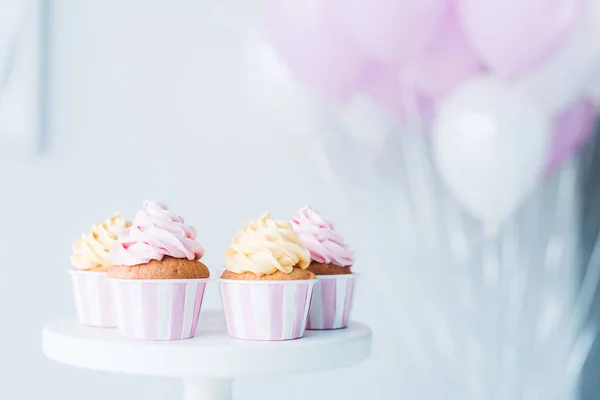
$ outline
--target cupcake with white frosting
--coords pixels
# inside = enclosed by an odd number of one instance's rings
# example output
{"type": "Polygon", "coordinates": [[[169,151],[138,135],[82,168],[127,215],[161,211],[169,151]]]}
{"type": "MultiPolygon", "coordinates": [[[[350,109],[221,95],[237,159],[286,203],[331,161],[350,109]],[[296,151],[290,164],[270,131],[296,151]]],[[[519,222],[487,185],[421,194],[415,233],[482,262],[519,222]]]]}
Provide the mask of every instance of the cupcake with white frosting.
{"type": "Polygon", "coordinates": [[[308,270],[316,274],[317,281],[315,285],[312,302],[309,313],[307,329],[320,330],[327,330],[345,328],[349,323],[353,306],[357,275],[352,272],[352,267],[354,263],[354,255],[345,242],[341,234],[337,231],[333,222],[323,217],[313,209],[307,206],[298,210],[294,215],[291,223],[295,232],[310,252],[311,260],[308,270]]]}
{"type": "Polygon", "coordinates": [[[114,264],[109,256],[111,250],[117,243],[120,234],[131,225],[121,213],[117,213],[105,221],[94,225],[90,230],[86,232],[74,243],[71,258],[71,262],[74,268],[69,271],[73,286],[75,303],[80,323],[87,326],[106,327],[115,327],[114,311],[111,292],[107,277],[107,273],[114,264]]]}
{"type": "Polygon", "coordinates": [[[314,274],[307,270],[310,263],[310,255],[298,236],[294,233],[289,222],[274,220],[268,212],[261,217],[246,224],[234,238],[225,255],[225,270],[220,278],[226,279],[247,280],[297,280],[314,279],[314,274]]]}
{"type": "Polygon", "coordinates": [[[101,223],[93,225],[91,229],[83,234],[73,245],[73,252],[71,256],[71,262],[76,270],[94,272],[107,272],[109,268],[114,265],[108,254],[116,244],[119,236],[125,229],[131,226],[130,222],[126,220],[122,213],[116,213],[105,221],[101,223]]]}
{"type": "Polygon", "coordinates": [[[268,212],[261,217],[246,224],[235,236],[225,255],[225,270],[221,276],[220,282],[222,299],[229,332],[232,337],[250,340],[287,340],[303,337],[314,283],[314,274],[307,270],[310,263],[310,254],[293,231],[290,222],[274,220],[268,212]]]}

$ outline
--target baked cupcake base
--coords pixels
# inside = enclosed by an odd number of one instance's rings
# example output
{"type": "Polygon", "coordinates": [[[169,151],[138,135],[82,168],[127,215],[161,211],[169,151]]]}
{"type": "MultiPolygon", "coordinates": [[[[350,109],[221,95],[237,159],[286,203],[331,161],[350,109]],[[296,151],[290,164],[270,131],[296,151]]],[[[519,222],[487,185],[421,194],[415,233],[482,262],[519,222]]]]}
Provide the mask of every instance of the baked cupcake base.
{"type": "Polygon", "coordinates": [[[307,269],[312,272],[316,275],[335,275],[352,274],[351,266],[340,266],[332,264],[323,263],[315,262],[317,261],[312,261],[307,269]]]}
{"type": "Polygon", "coordinates": [[[239,274],[226,270],[221,274],[221,279],[237,280],[276,281],[310,280],[315,279],[315,274],[307,270],[304,270],[300,268],[293,268],[292,272],[288,274],[278,271],[272,274],[259,276],[251,272],[246,272],[239,274]]]}
{"type": "Polygon", "coordinates": [[[115,279],[148,280],[159,279],[204,279],[209,278],[210,274],[209,269],[202,262],[195,260],[182,259],[166,256],[161,260],[151,260],[149,263],[132,266],[115,266],[110,269],[108,278],[115,279]]]}

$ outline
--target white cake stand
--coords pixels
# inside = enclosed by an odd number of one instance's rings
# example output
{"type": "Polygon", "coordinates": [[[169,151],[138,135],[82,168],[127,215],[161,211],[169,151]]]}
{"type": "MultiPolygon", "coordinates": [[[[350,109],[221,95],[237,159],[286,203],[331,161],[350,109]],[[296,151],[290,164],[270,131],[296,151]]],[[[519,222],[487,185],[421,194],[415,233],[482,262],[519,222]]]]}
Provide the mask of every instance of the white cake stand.
{"type": "Polygon", "coordinates": [[[313,372],[348,367],[359,363],[369,356],[371,349],[371,330],[365,325],[353,322],[347,329],[332,331],[307,331],[304,338],[292,341],[274,342],[257,342],[232,339],[227,334],[222,311],[202,311],[196,337],[188,340],[163,342],[152,342],[134,341],[121,338],[114,329],[88,328],[80,326],[75,320],[67,319],[50,323],[45,326],[43,334],[43,348],[46,356],[59,362],[77,367],[118,373],[179,378],[183,380],[185,388],[184,400],[232,400],[231,390],[234,378],[313,372]]]}

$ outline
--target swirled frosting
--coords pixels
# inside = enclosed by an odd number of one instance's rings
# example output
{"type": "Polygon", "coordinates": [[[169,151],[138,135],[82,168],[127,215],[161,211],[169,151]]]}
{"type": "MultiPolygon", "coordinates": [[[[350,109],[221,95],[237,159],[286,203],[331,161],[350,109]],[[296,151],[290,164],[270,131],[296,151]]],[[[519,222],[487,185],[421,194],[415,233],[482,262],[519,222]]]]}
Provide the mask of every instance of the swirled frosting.
{"type": "Polygon", "coordinates": [[[183,218],[175,214],[164,204],[151,201],[145,201],[133,220],[132,226],[125,230],[119,237],[117,245],[112,249],[110,256],[114,264],[128,266],[144,264],[152,260],[162,260],[165,255],[175,258],[186,258],[190,260],[199,259],[205,254],[202,246],[196,242],[196,232],[194,228],[185,224],[183,218]]]}
{"type": "Polygon", "coordinates": [[[294,231],[300,238],[305,246],[310,252],[312,260],[321,263],[332,264],[339,266],[351,266],[354,262],[354,257],[353,253],[344,243],[343,237],[336,231],[333,222],[324,218],[311,208],[306,206],[298,210],[294,215],[292,222],[292,226],[294,231]]]}
{"type": "Polygon", "coordinates": [[[117,244],[117,240],[120,233],[132,224],[124,218],[122,213],[116,213],[104,222],[94,225],[90,230],[85,233],[74,243],[71,261],[75,268],[81,270],[89,270],[102,267],[109,267],[114,265],[109,257],[109,253],[113,247],[117,244]]]}
{"type": "Polygon", "coordinates": [[[290,223],[286,221],[277,221],[272,219],[271,215],[267,212],[259,219],[248,223],[234,237],[232,243],[226,252],[224,265],[227,270],[237,273],[251,272],[259,276],[272,274],[278,271],[288,274],[292,272],[294,267],[305,269],[310,265],[310,254],[298,237],[293,231],[290,223]]]}

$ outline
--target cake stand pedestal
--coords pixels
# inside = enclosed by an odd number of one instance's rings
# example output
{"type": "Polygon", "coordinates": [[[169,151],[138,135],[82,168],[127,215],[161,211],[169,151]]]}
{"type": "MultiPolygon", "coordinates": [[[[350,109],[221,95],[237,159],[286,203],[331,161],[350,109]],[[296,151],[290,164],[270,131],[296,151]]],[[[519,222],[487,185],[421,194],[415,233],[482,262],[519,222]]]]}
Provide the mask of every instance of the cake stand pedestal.
{"type": "Polygon", "coordinates": [[[371,330],[365,325],[354,322],[346,329],[331,331],[307,331],[304,338],[292,341],[270,342],[243,341],[229,338],[221,311],[202,311],[196,338],[180,341],[156,342],[133,341],[121,338],[114,329],[90,328],[81,326],[73,319],[57,320],[46,325],[43,332],[43,348],[46,356],[56,361],[76,367],[117,373],[178,378],[182,380],[185,388],[184,400],[232,400],[232,385],[235,378],[304,373],[349,367],[367,359],[371,350],[371,330]]]}

